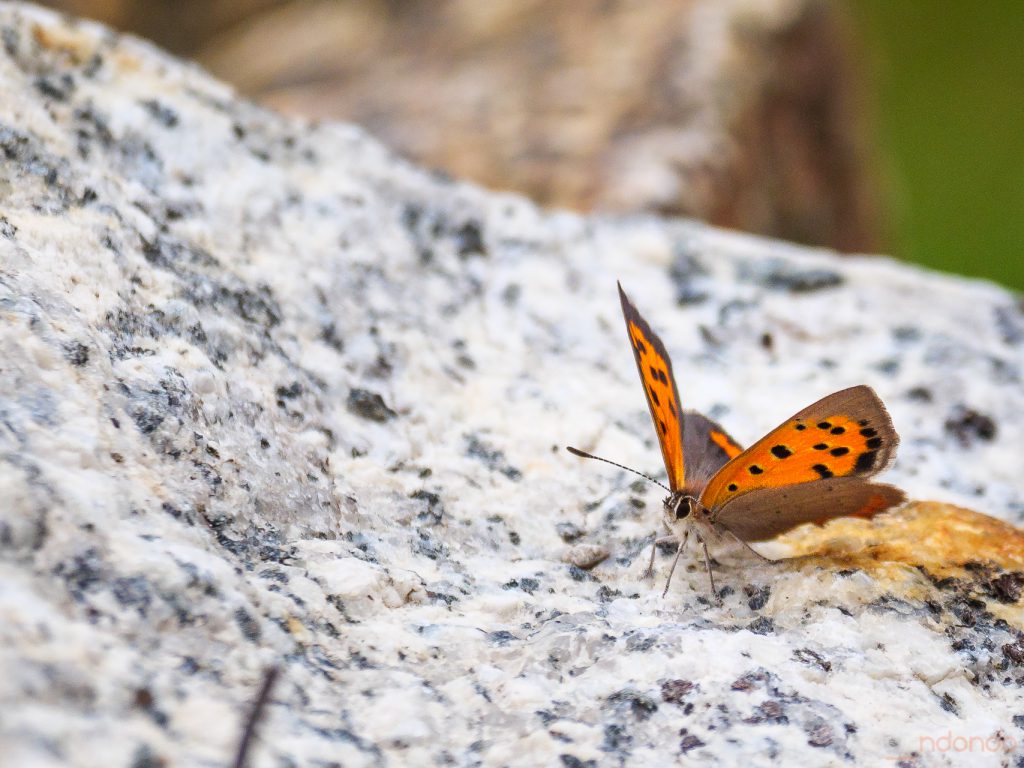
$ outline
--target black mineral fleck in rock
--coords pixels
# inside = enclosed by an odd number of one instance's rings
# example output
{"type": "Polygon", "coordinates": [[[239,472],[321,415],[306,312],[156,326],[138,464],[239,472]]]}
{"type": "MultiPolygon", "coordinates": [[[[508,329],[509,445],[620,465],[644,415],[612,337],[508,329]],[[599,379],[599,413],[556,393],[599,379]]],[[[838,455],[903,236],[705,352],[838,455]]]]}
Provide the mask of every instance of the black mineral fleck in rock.
{"type": "Polygon", "coordinates": [[[164,768],[167,764],[165,760],[157,755],[146,745],[141,745],[136,750],[132,759],[131,768],[164,768]]]}
{"type": "Polygon", "coordinates": [[[764,586],[760,587],[753,585],[747,585],[744,589],[744,593],[749,597],[748,605],[751,610],[760,610],[767,602],[770,596],[771,590],[770,586],[764,586]]]}
{"type": "Polygon", "coordinates": [[[932,392],[929,388],[922,386],[914,387],[907,391],[906,396],[909,399],[916,402],[925,403],[929,403],[933,401],[934,397],[932,392]]]}
{"type": "Polygon", "coordinates": [[[413,499],[425,503],[425,509],[417,515],[417,520],[421,522],[436,525],[441,523],[444,513],[444,509],[438,494],[422,489],[414,492],[409,497],[413,499]]]}
{"type": "Polygon", "coordinates": [[[973,409],[959,405],[945,422],[945,430],[963,446],[968,447],[979,441],[989,442],[994,439],[998,431],[995,421],[990,417],[973,409]]]}
{"type": "Polygon", "coordinates": [[[1024,585],[1024,573],[1018,572],[1009,572],[1001,575],[991,581],[989,585],[989,592],[1001,602],[1006,603],[1015,603],[1020,599],[1024,585]]]}
{"type": "Polygon", "coordinates": [[[626,641],[626,649],[630,652],[645,652],[655,645],[657,638],[651,635],[635,634],[631,634],[626,641]]]}
{"type": "Polygon", "coordinates": [[[746,628],[753,633],[765,635],[775,632],[775,627],[774,622],[771,618],[762,616],[750,623],[746,628]]]}
{"type": "Polygon", "coordinates": [[[487,251],[483,238],[479,224],[475,222],[468,222],[454,232],[457,252],[460,258],[467,258],[473,255],[487,256],[487,251]]]}
{"type": "Polygon", "coordinates": [[[633,689],[623,689],[612,694],[608,699],[609,703],[618,709],[627,711],[639,720],[647,720],[658,708],[657,703],[649,696],[633,689]]]}
{"type": "Polygon", "coordinates": [[[821,724],[811,728],[808,732],[808,744],[815,747],[826,747],[832,744],[833,740],[833,732],[830,726],[826,724],[821,724]]]}
{"type": "Polygon", "coordinates": [[[844,277],[839,273],[825,268],[802,268],[781,260],[769,260],[769,261],[742,265],[738,276],[740,280],[761,285],[766,288],[773,290],[787,291],[791,293],[807,293],[840,286],[844,283],[844,277]]]}
{"type": "Polygon", "coordinates": [[[143,577],[122,577],[114,580],[111,588],[115,597],[122,606],[135,608],[141,616],[145,614],[151,600],[148,582],[143,577]]]}
{"type": "Polygon", "coordinates": [[[680,741],[680,751],[685,754],[694,749],[704,746],[706,744],[693,734],[685,734],[680,741]]]}
{"type": "Polygon", "coordinates": [[[89,349],[82,343],[78,341],[71,341],[63,345],[64,355],[68,362],[77,367],[83,367],[89,362],[89,349]]]}
{"type": "Polygon", "coordinates": [[[682,252],[677,255],[669,271],[670,277],[675,287],[675,294],[677,305],[684,306],[698,304],[705,302],[709,296],[708,292],[695,285],[699,280],[707,275],[707,270],[693,254],[682,252]]]}
{"type": "Polygon", "coordinates": [[[827,673],[832,670],[832,664],[815,651],[805,648],[794,650],[793,657],[805,664],[817,666],[827,673]]]}
{"type": "Polygon", "coordinates": [[[488,634],[488,639],[493,643],[500,646],[504,646],[513,641],[518,639],[517,637],[507,630],[501,630],[489,633],[488,634]]]}
{"type": "Polygon", "coordinates": [[[351,413],[372,421],[383,423],[395,418],[397,414],[387,406],[382,397],[377,393],[365,389],[355,388],[350,391],[347,401],[347,408],[351,413]]]}
{"type": "Polygon", "coordinates": [[[303,391],[302,385],[298,382],[294,382],[287,386],[280,386],[276,388],[275,393],[279,400],[287,400],[299,397],[303,391]]]}
{"type": "Polygon", "coordinates": [[[561,539],[567,543],[571,543],[579,539],[584,535],[584,531],[576,524],[570,522],[556,523],[556,530],[561,539]]]}
{"type": "Polygon", "coordinates": [[[596,768],[596,760],[590,759],[585,761],[569,754],[562,754],[558,757],[564,768],[596,768]]]}
{"type": "Polygon", "coordinates": [[[1019,639],[1013,643],[1004,644],[1002,647],[1002,652],[1007,659],[1015,664],[1024,664],[1024,639],[1019,639]]]}
{"type": "Polygon", "coordinates": [[[158,123],[167,128],[173,128],[177,126],[179,122],[179,118],[176,112],[168,106],[162,104],[155,99],[140,102],[143,107],[158,123]]]}
{"type": "Polygon", "coordinates": [[[939,703],[942,709],[948,712],[955,714],[959,713],[959,708],[954,698],[948,693],[943,693],[939,699],[939,703]]]}
{"type": "Polygon", "coordinates": [[[689,680],[681,679],[674,679],[663,682],[661,686],[661,696],[664,701],[676,704],[682,704],[687,696],[696,688],[695,684],[689,680]]]}
{"type": "Polygon", "coordinates": [[[533,578],[525,577],[520,579],[512,579],[501,586],[504,590],[519,589],[532,595],[540,586],[539,580],[533,578]]]}
{"type": "Polygon", "coordinates": [[[239,607],[234,614],[235,620],[246,639],[252,642],[258,641],[261,635],[261,631],[258,623],[248,611],[244,607],[239,607]]]}
{"type": "Polygon", "coordinates": [[[596,581],[596,578],[584,570],[574,565],[568,565],[568,572],[571,578],[575,581],[581,582],[586,581],[596,581]]]}
{"type": "Polygon", "coordinates": [[[1007,345],[1017,345],[1024,341],[1024,299],[1020,299],[1015,305],[1000,306],[995,309],[996,325],[1002,339],[1007,345]]]}
{"type": "Polygon", "coordinates": [[[66,73],[60,76],[54,75],[47,75],[38,77],[34,83],[37,89],[44,97],[58,101],[65,101],[69,99],[75,90],[75,85],[71,75],[66,73]]]}
{"type": "Polygon", "coordinates": [[[627,749],[632,743],[633,739],[624,725],[612,723],[605,726],[604,733],[604,739],[601,750],[610,752],[627,749]]]}
{"type": "Polygon", "coordinates": [[[510,479],[515,481],[521,479],[522,475],[521,471],[515,467],[511,466],[506,462],[504,453],[500,450],[493,447],[475,435],[469,435],[467,439],[466,454],[482,461],[491,469],[500,472],[510,479]]]}
{"type": "Polygon", "coordinates": [[[743,721],[752,724],[769,723],[776,724],[787,724],[789,720],[782,703],[775,700],[767,700],[759,705],[756,709],[755,713],[743,721]]]}

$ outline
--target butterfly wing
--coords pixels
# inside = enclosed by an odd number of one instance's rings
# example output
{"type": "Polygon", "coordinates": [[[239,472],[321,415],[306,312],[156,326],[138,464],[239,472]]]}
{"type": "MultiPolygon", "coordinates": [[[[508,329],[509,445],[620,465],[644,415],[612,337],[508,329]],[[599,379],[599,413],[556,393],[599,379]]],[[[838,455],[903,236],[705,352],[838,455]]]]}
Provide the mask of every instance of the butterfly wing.
{"type": "Polygon", "coordinates": [[[701,495],[701,504],[712,512],[712,520],[717,519],[717,513],[734,500],[760,489],[774,489],[844,477],[868,477],[884,469],[892,459],[899,440],[885,407],[871,388],[861,385],[831,394],[799,412],[741,454],[735,457],[710,480],[701,495]]]}
{"type": "Polygon", "coordinates": [[[761,488],[736,497],[724,505],[715,515],[715,523],[723,526],[743,541],[754,542],[771,539],[803,523],[821,524],[835,517],[870,517],[905,501],[905,493],[890,485],[872,483],[857,477],[834,477],[813,482],[774,488],[761,488]]]}
{"type": "Polygon", "coordinates": [[[711,477],[723,467],[729,460],[742,453],[742,447],[726,433],[720,425],[697,412],[688,410],[684,412],[683,448],[686,459],[686,489],[697,495],[711,477]]]}
{"type": "Polygon", "coordinates": [[[663,343],[629,300],[619,284],[618,288],[627,331],[659,442],[671,489],[675,491],[685,487],[682,416],[679,397],[669,357],[663,343]]]}

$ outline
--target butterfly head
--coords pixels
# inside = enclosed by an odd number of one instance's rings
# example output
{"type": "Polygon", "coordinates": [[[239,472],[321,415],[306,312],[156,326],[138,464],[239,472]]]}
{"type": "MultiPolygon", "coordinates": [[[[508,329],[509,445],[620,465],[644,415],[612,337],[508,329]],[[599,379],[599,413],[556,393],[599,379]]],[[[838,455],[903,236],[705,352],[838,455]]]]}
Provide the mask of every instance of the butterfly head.
{"type": "Polygon", "coordinates": [[[665,522],[671,531],[681,524],[689,524],[692,520],[705,517],[707,510],[701,505],[697,497],[687,490],[673,492],[663,500],[663,513],[665,522]]]}

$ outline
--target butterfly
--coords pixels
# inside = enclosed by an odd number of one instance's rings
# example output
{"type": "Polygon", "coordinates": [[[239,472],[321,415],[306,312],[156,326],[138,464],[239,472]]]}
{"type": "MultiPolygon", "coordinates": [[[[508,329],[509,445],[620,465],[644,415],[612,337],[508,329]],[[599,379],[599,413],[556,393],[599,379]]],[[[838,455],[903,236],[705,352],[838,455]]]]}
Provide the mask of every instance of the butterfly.
{"type": "MultiPolygon", "coordinates": [[[[899,439],[885,406],[872,389],[864,384],[834,392],[793,415],[745,451],[720,425],[695,411],[683,411],[670,359],[664,344],[618,285],[627,332],[662,453],[669,484],[663,504],[662,522],[669,535],[655,539],[647,575],[652,575],[657,544],[678,544],[663,595],[667,592],[674,571],[691,532],[700,543],[713,594],[717,597],[707,542],[729,536],[745,545],[770,539],[806,522],[821,524],[835,517],[871,517],[905,501],[904,492],[892,486],[868,481],[893,461],[899,439]]],[[[567,449],[578,456],[609,461],[574,448],[567,449]]]]}

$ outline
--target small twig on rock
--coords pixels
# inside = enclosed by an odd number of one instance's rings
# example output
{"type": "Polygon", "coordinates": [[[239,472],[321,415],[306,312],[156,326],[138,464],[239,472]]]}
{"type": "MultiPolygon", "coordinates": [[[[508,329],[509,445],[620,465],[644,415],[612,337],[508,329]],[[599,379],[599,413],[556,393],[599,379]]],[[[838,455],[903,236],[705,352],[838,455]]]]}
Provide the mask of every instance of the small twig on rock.
{"type": "Polygon", "coordinates": [[[254,739],[258,724],[261,719],[280,671],[278,666],[271,666],[265,670],[261,685],[247,719],[245,725],[233,764],[233,768],[246,768],[250,744],[254,739]]]}

